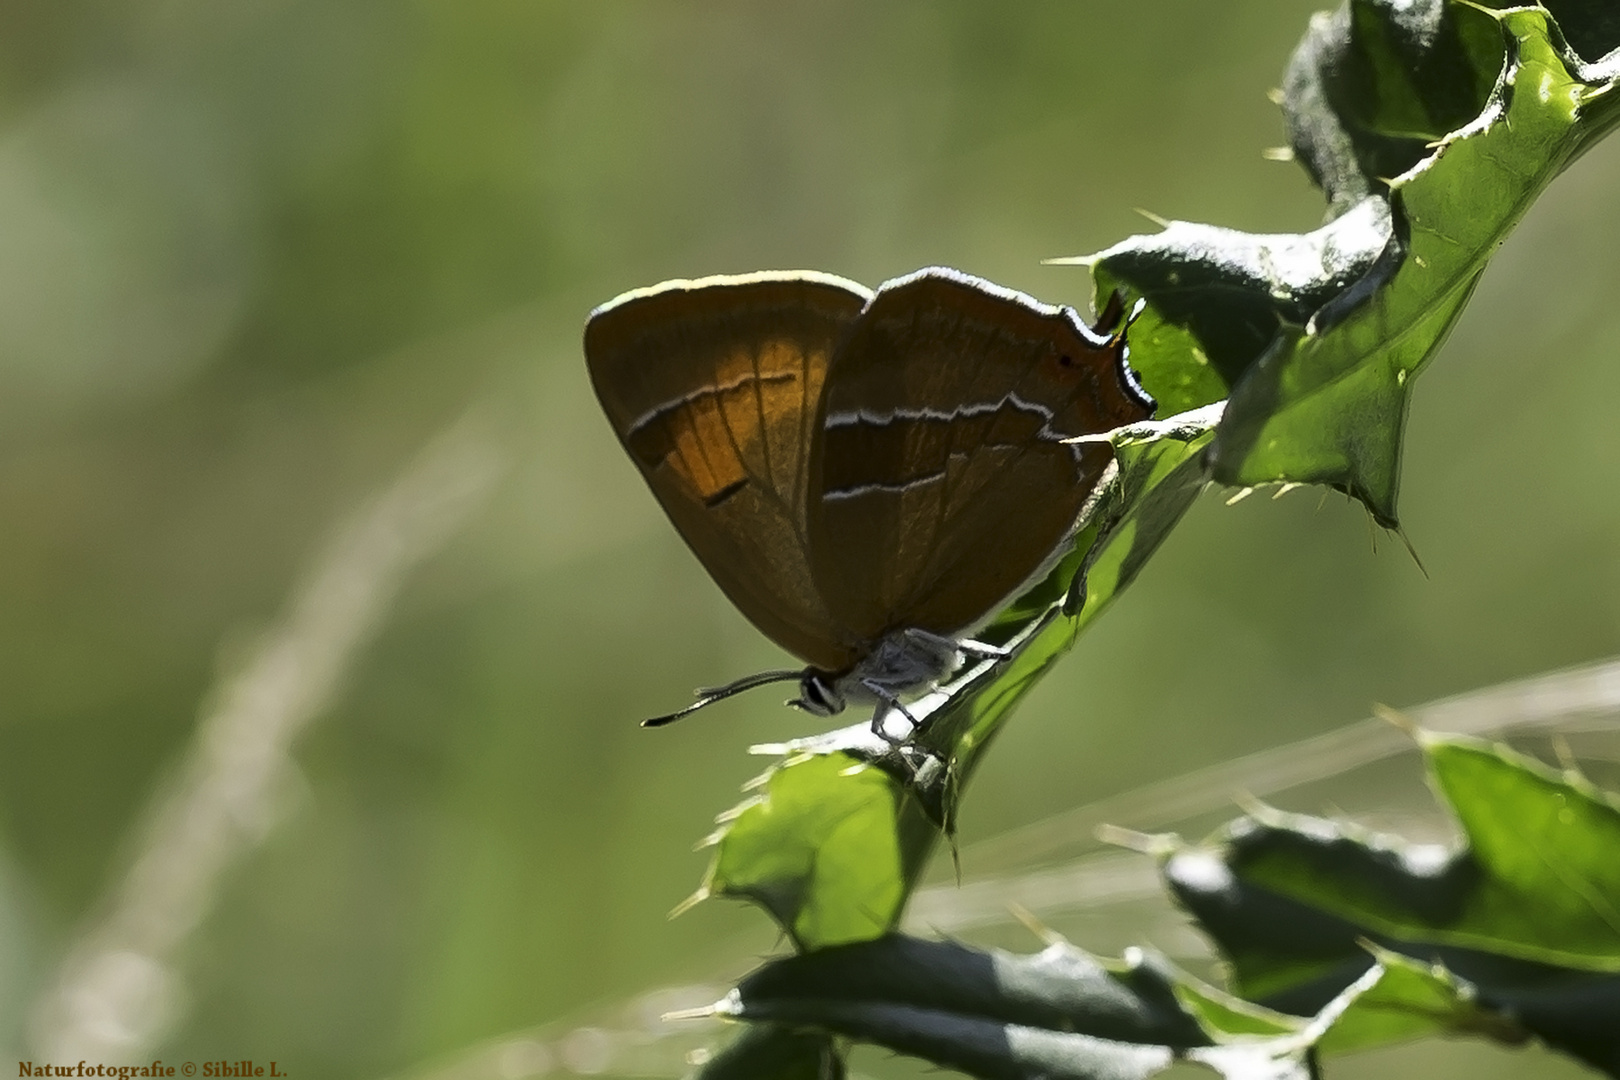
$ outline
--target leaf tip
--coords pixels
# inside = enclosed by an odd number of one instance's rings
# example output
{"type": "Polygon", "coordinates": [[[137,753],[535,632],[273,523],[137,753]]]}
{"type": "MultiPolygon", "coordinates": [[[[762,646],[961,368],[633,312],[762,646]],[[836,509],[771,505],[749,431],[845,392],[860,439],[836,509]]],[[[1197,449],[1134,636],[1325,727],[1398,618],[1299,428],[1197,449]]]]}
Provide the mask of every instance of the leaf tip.
{"type": "Polygon", "coordinates": [[[1573,787],[1595,790],[1596,786],[1585,773],[1567,738],[1563,732],[1555,731],[1551,739],[1553,753],[1559,763],[1565,782],[1573,787]]]}
{"type": "Polygon", "coordinates": [[[1243,813],[1257,821],[1266,822],[1276,821],[1279,812],[1246,789],[1238,789],[1231,794],[1232,801],[1243,813]]]}
{"type": "Polygon", "coordinates": [[[1072,944],[1066,937],[1040,920],[1039,917],[1017,902],[1009,901],[1006,906],[1009,914],[1046,946],[1060,945],[1067,946],[1072,944]]]}
{"type": "Polygon", "coordinates": [[[722,1006],[726,1004],[726,999],[710,1005],[668,1011],[660,1015],[660,1021],[667,1022],[707,1019],[720,1015],[730,1015],[722,1012],[722,1006]]]}
{"type": "Polygon", "coordinates": [[[1101,843],[1160,858],[1172,853],[1180,847],[1180,839],[1173,834],[1153,834],[1105,823],[1095,829],[1093,835],[1101,843]]]}
{"type": "MultiPolygon", "coordinates": [[[[720,1000],[710,1005],[669,1011],[661,1014],[660,1018],[663,1022],[710,1019],[716,1017],[738,1017],[744,1013],[740,992],[734,987],[720,1000]]],[[[697,1050],[688,1056],[689,1062],[698,1066],[707,1062],[708,1050],[697,1050]],[[701,1055],[705,1060],[693,1060],[701,1055]]]]}
{"type": "Polygon", "coordinates": [[[750,745],[747,749],[747,753],[754,756],[773,756],[784,757],[794,751],[793,743],[760,743],[750,745]]]}
{"type": "Polygon", "coordinates": [[[674,907],[666,917],[670,920],[677,918],[710,897],[711,893],[708,886],[704,885],[674,907]]]}
{"type": "MultiPolygon", "coordinates": [[[[734,806],[717,814],[714,820],[716,825],[726,826],[732,823],[753,807],[762,804],[765,800],[759,796],[753,796],[734,806]]],[[[752,790],[758,788],[760,784],[752,784],[752,787],[746,787],[745,790],[752,790]]]]}
{"type": "Polygon", "coordinates": [[[1373,703],[1372,710],[1374,716],[1387,722],[1406,733],[1413,738],[1421,741],[1422,729],[1406,714],[1390,706],[1380,703],[1373,703]]]}

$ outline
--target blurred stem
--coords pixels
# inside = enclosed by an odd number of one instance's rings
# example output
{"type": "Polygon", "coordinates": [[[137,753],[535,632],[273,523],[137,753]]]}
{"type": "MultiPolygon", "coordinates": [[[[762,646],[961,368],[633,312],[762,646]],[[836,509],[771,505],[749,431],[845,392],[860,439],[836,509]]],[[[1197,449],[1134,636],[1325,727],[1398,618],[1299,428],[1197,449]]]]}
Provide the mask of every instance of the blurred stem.
{"type": "Polygon", "coordinates": [[[47,1060],[129,1061],[143,1056],[175,1021],[183,1008],[174,954],[213,908],[225,870],[267,837],[292,774],[290,750],[297,737],[329,707],[359,652],[375,633],[409,573],[443,546],[488,496],[505,465],[491,438],[474,417],[465,418],[438,437],[387,487],[367,501],[333,534],[294,589],[284,613],[234,672],[212,687],[204,701],[211,702],[170,782],[156,785],[137,829],[130,868],[101,905],[101,913],[68,949],[54,979],[35,1007],[32,1043],[47,1060]]]}

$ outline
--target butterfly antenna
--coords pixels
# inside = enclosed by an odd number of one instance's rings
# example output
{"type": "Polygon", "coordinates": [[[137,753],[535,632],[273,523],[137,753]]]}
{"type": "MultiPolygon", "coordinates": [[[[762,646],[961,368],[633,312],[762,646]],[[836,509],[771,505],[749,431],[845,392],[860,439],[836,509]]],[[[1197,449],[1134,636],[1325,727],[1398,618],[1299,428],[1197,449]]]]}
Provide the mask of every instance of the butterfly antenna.
{"type": "Polygon", "coordinates": [[[697,699],[694,703],[673,713],[644,720],[641,727],[662,727],[716,702],[757,687],[777,682],[800,680],[805,673],[798,670],[777,670],[758,673],[738,679],[721,687],[696,690],[697,699]]]}

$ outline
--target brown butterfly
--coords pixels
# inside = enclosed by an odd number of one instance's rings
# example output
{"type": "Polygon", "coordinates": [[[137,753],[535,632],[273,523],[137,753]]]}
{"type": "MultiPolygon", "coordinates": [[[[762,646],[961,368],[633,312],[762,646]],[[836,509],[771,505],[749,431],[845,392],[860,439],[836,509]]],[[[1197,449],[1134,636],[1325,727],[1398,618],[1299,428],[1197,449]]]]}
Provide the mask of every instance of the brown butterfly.
{"type": "Polygon", "coordinates": [[[951,269],[930,268],[884,283],[876,293],[832,275],[798,271],[678,280],[625,294],[591,312],[584,349],[594,387],[614,429],[676,528],[721,589],[759,630],[809,665],[802,670],[764,672],[699,694],[696,704],[644,723],[658,726],[743,690],[774,681],[798,680],[801,694],[791,704],[825,718],[851,702],[876,704],[872,730],[887,739],[881,722],[890,709],[907,713],[901,697],[931,688],[970,656],[998,657],[1004,652],[964,636],[1052,568],[1112,457],[1106,441],[1066,442],[1149,418],[1154,406],[1131,372],[1117,295],[1092,329],[1075,313],[951,269]]]}

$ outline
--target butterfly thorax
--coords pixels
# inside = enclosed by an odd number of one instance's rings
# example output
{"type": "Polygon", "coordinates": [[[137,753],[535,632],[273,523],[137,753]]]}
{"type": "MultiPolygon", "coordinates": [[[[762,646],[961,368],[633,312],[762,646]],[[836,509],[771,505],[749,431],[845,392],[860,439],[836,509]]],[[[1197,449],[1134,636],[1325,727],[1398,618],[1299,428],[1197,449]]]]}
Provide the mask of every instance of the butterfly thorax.
{"type": "Polygon", "coordinates": [[[801,697],[790,704],[818,716],[829,717],[842,711],[848,704],[892,705],[904,698],[930,689],[960,668],[964,656],[956,640],[917,629],[901,629],[884,636],[850,668],[834,673],[815,668],[806,669],[800,681],[801,697]]]}

